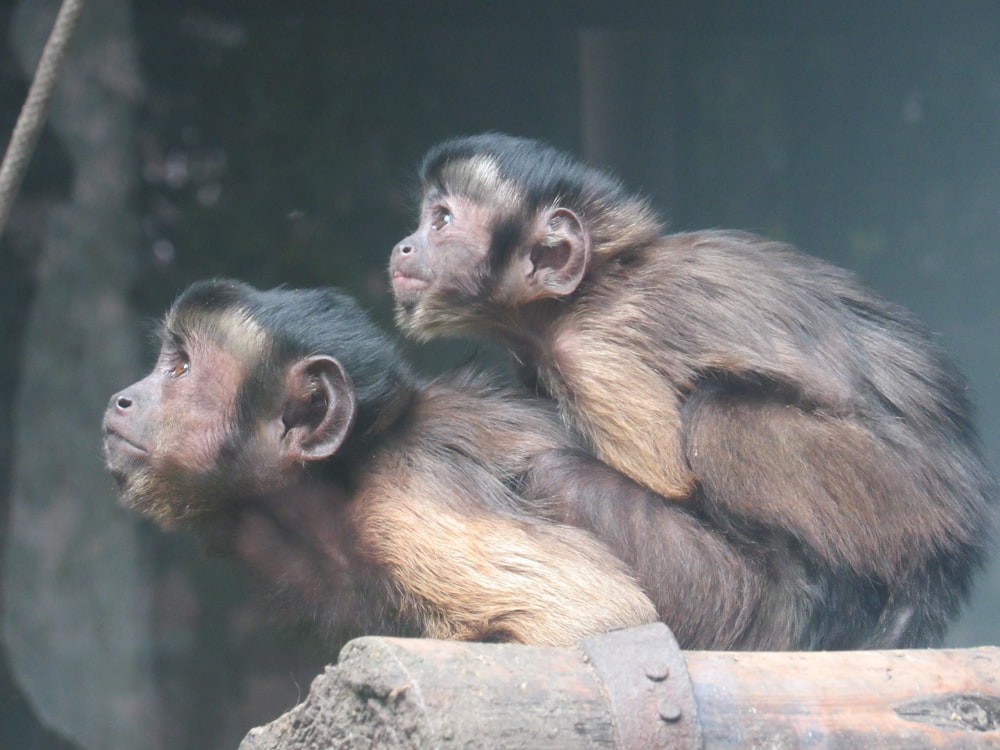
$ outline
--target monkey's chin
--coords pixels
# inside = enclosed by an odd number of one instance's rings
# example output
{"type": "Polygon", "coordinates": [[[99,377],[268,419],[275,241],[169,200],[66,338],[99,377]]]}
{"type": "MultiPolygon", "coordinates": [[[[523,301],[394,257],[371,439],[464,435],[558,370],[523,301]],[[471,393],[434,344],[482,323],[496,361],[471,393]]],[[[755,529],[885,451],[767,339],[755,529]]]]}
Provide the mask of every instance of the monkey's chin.
{"type": "Polygon", "coordinates": [[[398,290],[394,290],[394,297],[396,310],[404,312],[408,315],[412,315],[414,311],[420,304],[425,294],[421,291],[416,291],[402,292],[398,290]]]}
{"type": "Polygon", "coordinates": [[[419,328],[415,322],[417,315],[417,308],[418,298],[408,302],[401,301],[397,296],[395,308],[395,323],[403,332],[409,335],[417,335],[419,332],[419,328]]]}
{"type": "Polygon", "coordinates": [[[395,308],[395,322],[398,329],[406,336],[416,341],[424,343],[440,338],[457,337],[470,334],[474,336],[478,333],[462,316],[453,315],[450,310],[435,304],[435,299],[429,298],[407,306],[397,304],[395,308]]]}
{"type": "Polygon", "coordinates": [[[130,481],[128,477],[115,477],[119,489],[118,502],[121,507],[154,522],[159,526],[167,530],[174,530],[179,526],[171,513],[169,504],[158,498],[137,491],[135,483],[130,481]]]}
{"type": "Polygon", "coordinates": [[[406,306],[411,306],[416,304],[431,285],[429,281],[412,276],[404,275],[397,272],[392,275],[392,286],[395,299],[397,303],[406,306]]]}
{"type": "Polygon", "coordinates": [[[119,494],[119,505],[125,509],[155,523],[160,528],[166,531],[176,531],[186,528],[187,524],[175,515],[170,504],[146,497],[138,497],[127,492],[119,494]]]}
{"type": "Polygon", "coordinates": [[[105,437],[103,447],[103,455],[106,469],[114,480],[120,494],[128,493],[128,487],[134,483],[134,479],[143,476],[148,470],[148,464],[149,454],[145,450],[114,433],[109,432],[105,437]]]}
{"type": "Polygon", "coordinates": [[[165,493],[159,489],[163,484],[147,466],[132,470],[112,469],[110,472],[117,486],[118,492],[118,501],[120,506],[149,520],[165,531],[178,531],[192,528],[197,525],[197,514],[189,510],[197,506],[173,494],[165,493]]]}

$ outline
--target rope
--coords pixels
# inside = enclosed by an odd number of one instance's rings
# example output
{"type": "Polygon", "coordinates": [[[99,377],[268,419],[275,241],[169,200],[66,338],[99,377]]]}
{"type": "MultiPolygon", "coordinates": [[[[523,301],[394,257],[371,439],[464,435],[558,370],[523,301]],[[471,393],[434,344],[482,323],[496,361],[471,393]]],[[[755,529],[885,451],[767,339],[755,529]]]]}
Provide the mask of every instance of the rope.
{"type": "Polygon", "coordinates": [[[4,231],[12,207],[44,123],[48,103],[56,82],[57,74],[84,4],[84,0],[63,0],[60,9],[42,53],[26,99],[19,115],[0,169],[0,236],[4,231]]]}

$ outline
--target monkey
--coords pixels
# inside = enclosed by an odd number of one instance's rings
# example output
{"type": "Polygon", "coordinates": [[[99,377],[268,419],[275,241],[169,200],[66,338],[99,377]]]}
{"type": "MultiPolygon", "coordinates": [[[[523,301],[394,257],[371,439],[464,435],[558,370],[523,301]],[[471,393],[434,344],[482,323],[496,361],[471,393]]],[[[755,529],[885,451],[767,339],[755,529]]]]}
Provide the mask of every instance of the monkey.
{"type": "MultiPolygon", "coordinates": [[[[647,199],[628,191],[617,178],[539,141],[489,133],[455,138],[432,147],[420,166],[421,205],[418,228],[392,248],[389,266],[397,326],[419,342],[446,335],[488,338],[506,347],[526,383],[556,402],[563,420],[592,454],[676,509],[657,511],[657,523],[634,524],[633,493],[604,492],[605,508],[593,487],[574,501],[572,486],[594,481],[587,471],[574,481],[571,458],[554,456],[532,477],[535,493],[554,492],[553,517],[587,526],[634,566],[643,563],[646,589],[663,594],[686,561],[669,553],[661,538],[679,539],[673,520],[681,511],[725,541],[740,562],[716,574],[712,591],[698,590],[707,607],[749,596],[754,600],[728,636],[709,641],[724,648],[795,649],[885,648],[935,646],[968,597],[973,575],[984,562],[996,509],[996,485],[982,457],[965,382],[922,323],[900,306],[881,298],[847,270],[750,233],[728,230],[669,233],[647,199]]],[[[697,627],[690,643],[707,641],[697,627]]]]}
{"type": "Polygon", "coordinates": [[[334,289],[262,291],[232,279],[196,282],[180,295],[161,323],[159,358],[148,376],[110,397],[103,421],[104,457],[124,504],[168,530],[188,529],[203,534],[216,548],[243,556],[316,617],[321,633],[398,634],[462,640],[505,641],[542,645],[569,645],[586,636],[656,620],[655,608],[625,565],[588,531],[546,520],[516,493],[534,455],[573,447],[555,412],[528,394],[503,387],[481,373],[464,370],[421,383],[389,340],[350,297],[334,289]]]}

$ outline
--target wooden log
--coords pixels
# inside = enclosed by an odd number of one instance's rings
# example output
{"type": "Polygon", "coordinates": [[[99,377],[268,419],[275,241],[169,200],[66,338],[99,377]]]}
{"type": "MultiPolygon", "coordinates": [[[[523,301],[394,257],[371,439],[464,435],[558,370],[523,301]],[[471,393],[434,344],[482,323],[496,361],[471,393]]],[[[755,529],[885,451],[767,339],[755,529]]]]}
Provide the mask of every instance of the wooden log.
{"type": "Polygon", "coordinates": [[[733,748],[1000,748],[1000,648],[977,649],[804,653],[680,652],[665,625],[650,625],[585,640],[579,648],[564,649],[383,638],[360,638],[344,647],[339,664],[317,678],[306,701],[271,724],[250,732],[239,750],[317,750],[321,748],[551,748],[555,750],[733,748]]]}
{"type": "Polygon", "coordinates": [[[783,653],[684,652],[694,689],[705,748],[774,748],[795,747],[878,748],[908,750],[920,748],[1000,748],[1000,648],[988,647],[974,649],[783,653]]]}
{"type": "Polygon", "coordinates": [[[252,731],[240,745],[240,750],[318,750],[322,748],[378,748],[384,750],[411,748],[550,748],[554,750],[610,750],[615,747],[613,720],[599,682],[577,650],[506,645],[365,637],[350,642],[342,650],[339,663],[314,681],[307,700],[271,724],[252,731]]]}

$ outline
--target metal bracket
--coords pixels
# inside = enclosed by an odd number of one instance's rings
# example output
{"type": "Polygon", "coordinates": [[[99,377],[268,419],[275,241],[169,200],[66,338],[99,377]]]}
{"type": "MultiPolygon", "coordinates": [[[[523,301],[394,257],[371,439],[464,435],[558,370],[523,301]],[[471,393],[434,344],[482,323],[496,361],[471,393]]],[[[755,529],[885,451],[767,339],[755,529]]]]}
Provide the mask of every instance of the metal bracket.
{"type": "Polygon", "coordinates": [[[586,659],[593,667],[606,691],[614,721],[619,750],[645,750],[649,748],[669,748],[673,750],[701,750],[703,743],[693,688],[682,652],[668,627],[660,622],[640,627],[618,631],[582,640],[580,647],[586,659]]]}

